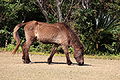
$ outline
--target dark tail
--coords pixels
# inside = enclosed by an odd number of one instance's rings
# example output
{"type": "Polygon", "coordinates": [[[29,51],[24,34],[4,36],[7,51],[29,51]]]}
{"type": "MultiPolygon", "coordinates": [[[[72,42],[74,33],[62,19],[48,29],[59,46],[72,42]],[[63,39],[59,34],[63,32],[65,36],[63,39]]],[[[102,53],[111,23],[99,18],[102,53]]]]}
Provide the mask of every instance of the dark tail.
{"type": "Polygon", "coordinates": [[[13,37],[16,41],[16,46],[12,53],[13,54],[15,54],[18,49],[20,45],[20,38],[18,32],[19,28],[25,25],[27,23],[21,23],[17,25],[16,25],[13,32],[13,37]]]}

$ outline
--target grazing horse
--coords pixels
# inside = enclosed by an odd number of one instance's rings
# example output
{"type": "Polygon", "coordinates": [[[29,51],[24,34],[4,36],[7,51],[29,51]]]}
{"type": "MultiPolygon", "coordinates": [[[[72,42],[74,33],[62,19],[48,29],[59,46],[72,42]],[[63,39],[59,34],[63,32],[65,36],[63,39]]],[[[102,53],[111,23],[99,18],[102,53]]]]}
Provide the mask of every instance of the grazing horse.
{"type": "Polygon", "coordinates": [[[49,65],[52,61],[52,59],[54,55],[56,52],[56,50],[58,46],[62,46],[62,50],[63,49],[66,56],[68,66],[69,65],[73,64],[72,63],[70,59],[68,50],[68,46],[70,46],[74,48],[74,57],[78,64],[79,65],[83,65],[84,63],[84,48],[78,37],[72,29],[67,25],[63,23],[57,23],[51,24],[35,21],[28,21],[30,22],[22,23],[21,23],[15,26],[13,33],[13,36],[16,41],[17,42],[16,47],[13,51],[12,53],[15,54],[20,44],[20,38],[18,32],[18,31],[20,27],[24,27],[25,36],[26,40],[22,47],[23,54],[22,58],[24,63],[28,63],[27,64],[31,62],[29,57],[29,53],[28,53],[30,46],[32,43],[32,42],[37,40],[43,43],[51,44],[55,44],[54,45],[52,49],[51,53],[48,59],[48,61],[49,65]]]}

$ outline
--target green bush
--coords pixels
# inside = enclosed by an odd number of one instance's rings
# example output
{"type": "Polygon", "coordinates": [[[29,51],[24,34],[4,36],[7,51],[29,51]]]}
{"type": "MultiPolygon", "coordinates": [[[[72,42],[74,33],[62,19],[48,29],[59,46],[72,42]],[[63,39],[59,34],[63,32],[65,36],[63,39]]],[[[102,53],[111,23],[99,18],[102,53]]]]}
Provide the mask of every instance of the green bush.
{"type": "Polygon", "coordinates": [[[30,47],[30,52],[37,52],[50,53],[52,46],[51,44],[43,44],[42,43],[35,45],[35,44],[30,47]]]}
{"type": "MultiPolygon", "coordinates": [[[[4,49],[7,51],[11,51],[14,50],[15,46],[16,45],[11,44],[7,45],[8,46],[4,49]]],[[[20,48],[19,46],[18,52],[21,52],[22,50],[21,46],[20,48]]]]}
{"type": "Polygon", "coordinates": [[[82,17],[79,18],[81,19],[78,19],[77,23],[76,28],[78,32],[79,35],[80,33],[80,37],[82,41],[85,45],[85,53],[88,54],[97,54],[102,55],[107,54],[105,55],[114,54],[118,54],[120,53],[119,49],[120,47],[118,35],[116,38],[115,36],[116,34],[120,34],[120,31],[119,31],[120,27],[119,26],[120,26],[119,22],[119,18],[115,17],[117,16],[109,15],[111,14],[101,12],[96,15],[93,14],[94,11],[89,9],[87,10],[81,10],[80,13],[82,17]],[[118,28],[116,27],[119,27],[119,30],[118,28]],[[84,13],[85,11],[85,15],[84,13]]]}
{"type": "MultiPolygon", "coordinates": [[[[31,45],[29,51],[30,52],[37,52],[50,53],[51,49],[51,44],[42,44],[35,46],[36,45],[31,45]]],[[[7,45],[7,47],[5,49],[5,51],[10,51],[14,50],[15,46],[16,45],[11,44],[7,45]]],[[[21,45],[18,50],[18,52],[22,52],[22,50],[21,45]]],[[[2,50],[3,50],[3,49],[2,48],[2,50]]]]}

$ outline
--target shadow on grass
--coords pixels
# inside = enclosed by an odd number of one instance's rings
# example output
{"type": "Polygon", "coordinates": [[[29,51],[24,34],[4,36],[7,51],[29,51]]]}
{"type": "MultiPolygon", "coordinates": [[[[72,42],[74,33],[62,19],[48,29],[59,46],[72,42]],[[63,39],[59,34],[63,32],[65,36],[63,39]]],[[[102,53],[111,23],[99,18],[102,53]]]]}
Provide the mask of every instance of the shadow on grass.
{"type": "MultiPolygon", "coordinates": [[[[67,66],[67,63],[63,62],[53,62],[49,65],[56,64],[66,64],[67,66]]],[[[30,62],[33,64],[45,63],[48,64],[48,62],[30,62]]],[[[89,64],[85,64],[83,65],[79,65],[82,66],[93,66],[89,64]]],[[[78,65],[79,66],[77,63],[73,63],[70,65],[78,65]]]]}

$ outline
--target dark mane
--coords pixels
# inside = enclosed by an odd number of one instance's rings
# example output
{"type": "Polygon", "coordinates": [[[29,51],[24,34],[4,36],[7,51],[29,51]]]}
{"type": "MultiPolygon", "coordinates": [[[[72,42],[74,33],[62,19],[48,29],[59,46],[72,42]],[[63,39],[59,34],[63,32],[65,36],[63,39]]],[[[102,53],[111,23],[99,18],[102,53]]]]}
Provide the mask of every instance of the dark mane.
{"type": "Polygon", "coordinates": [[[77,46],[83,47],[83,45],[80,41],[79,37],[77,35],[74,31],[75,30],[72,30],[69,26],[64,23],[59,23],[65,26],[64,27],[68,30],[68,32],[69,36],[71,41],[70,41],[72,45],[73,43],[77,46]]]}

